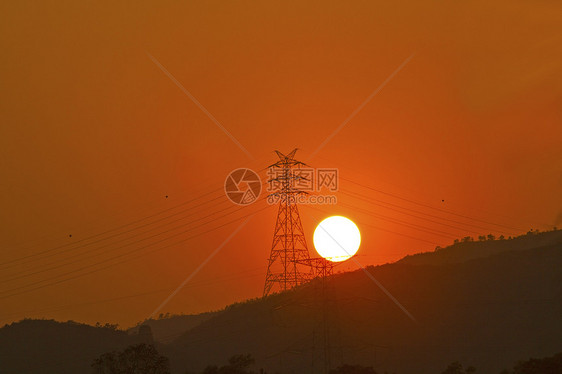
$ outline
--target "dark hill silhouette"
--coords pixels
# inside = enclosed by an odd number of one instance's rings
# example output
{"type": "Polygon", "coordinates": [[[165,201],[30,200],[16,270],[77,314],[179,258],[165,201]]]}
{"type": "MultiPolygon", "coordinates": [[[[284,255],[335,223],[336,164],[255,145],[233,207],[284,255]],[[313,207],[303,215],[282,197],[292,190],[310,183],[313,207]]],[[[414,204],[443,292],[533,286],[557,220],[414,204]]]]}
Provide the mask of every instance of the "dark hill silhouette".
{"type": "Polygon", "coordinates": [[[519,236],[512,239],[499,239],[487,236],[485,241],[480,240],[476,241],[469,236],[459,240],[454,244],[444,248],[437,247],[435,251],[420,253],[406,256],[398,262],[400,263],[418,265],[439,265],[464,262],[473,259],[486,257],[503,252],[517,250],[526,250],[551,245],[558,243],[562,243],[562,230],[555,230],[546,232],[530,231],[524,235],[519,236]]]}
{"type": "MultiPolygon", "coordinates": [[[[155,342],[168,342],[174,339],[203,322],[211,318],[221,312],[208,312],[206,313],[187,315],[162,315],[157,319],[152,319],[142,322],[142,324],[150,326],[155,342]]],[[[138,333],[140,322],[138,325],[127,330],[130,334],[134,334],[138,333]]]]}
{"type": "MultiPolygon", "coordinates": [[[[373,367],[379,374],[385,371],[407,374],[439,373],[453,361],[475,366],[478,373],[499,374],[501,370],[530,357],[546,357],[562,351],[562,245],[561,230],[549,233],[531,234],[511,240],[497,240],[457,244],[435,252],[405,258],[400,262],[367,268],[416,318],[417,323],[412,322],[361,270],[334,275],[328,282],[327,302],[321,298],[321,282],[317,281],[288,292],[232,305],[217,313],[166,318],[148,322],[158,338],[180,336],[168,344],[157,344],[157,350],[169,358],[173,373],[197,372],[210,365],[224,366],[230,356],[251,353],[256,361],[255,369],[264,368],[270,373],[312,373],[321,371],[323,354],[323,330],[329,331],[332,369],[345,364],[373,367]],[[326,329],[322,325],[324,312],[326,317],[326,329]]],[[[24,320],[0,328],[0,373],[90,373],[92,360],[106,352],[122,349],[138,342],[139,337],[110,327],[94,327],[73,322],[62,323],[48,320],[24,320]]]]}
{"type": "MultiPolygon", "coordinates": [[[[193,372],[201,370],[209,363],[221,364],[234,354],[253,353],[257,365],[271,372],[292,373],[320,371],[323,345],[321,320],[322,310],[328,310],[332,368],[347,363],[372,366],[379,372],[387,371],[402,374],[438,373],[451,362],[458,361],[474,366],[482,373],[498,373],[521,358],[547,356],[562,351],[562,271],[562,241],[551,240],[550,244],[538,247],[517,239],[512,241],[514,251],[503,251],[491,256],[467,261],[440,265],[414,265],[403,262],[367,268],[417,319],[417,323],[412,322],[361,270],[335,275],[330,282],[332,296],[327,308],[320,307],[318,286],[308,285],[292,291],[231,306],[223,313],[195,327],[162,350],[170,357],[173,372],[181,373],[187,369],[193,372]],[[518,250],[518,242],[534,248],[518,250]]],[[[474,249],[480,245],[491,249],[489,242],[474,242],[474,249]]],[[[532,235],[529,240],[538,239],[541,245],[544,237],[532,235]]]]}
{"type": "Polygon", "coordinates": [[[53,320],[34,320],[28,319],[7,325],[0,329],[0,374],[53,373],[61,374],[90,373],[92,360],[105,352],[123,348],[135,342],[135,337],[131,337],[124,332],[111,327],[95,327],[70,321],[66,322],[57,322],[53,320]]]}

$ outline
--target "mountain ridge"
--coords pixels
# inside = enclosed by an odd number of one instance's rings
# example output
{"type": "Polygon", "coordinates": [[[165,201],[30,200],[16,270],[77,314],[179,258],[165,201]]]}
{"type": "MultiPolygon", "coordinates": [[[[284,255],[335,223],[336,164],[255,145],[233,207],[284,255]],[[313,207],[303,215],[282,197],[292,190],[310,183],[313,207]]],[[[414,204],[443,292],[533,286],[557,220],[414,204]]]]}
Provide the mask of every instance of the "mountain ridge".
{"type": "MultiPolygon", "coordinates": [[[[515,243],[527,243],[505,251],[505,241],[474,242],[455,247],[465,251],[480,246],[488,248],[474,251],[461,262],[442,255],[447,248],[422,255],[424,264],[409,260],[365,268],[417,319],[412,321],[360,270],[335,274],[324,284],[330,295],[325,301],[321,299],[322,282],[318,280],[283,293],[232,304],[220,311],[194,316],[175,316],[148,321],[155,331],[157,349],[170,358],[173,373],[198,372],[208,365],[224,363],[232,354],[251,353],[256,357],[256,365],[272,372],[289,373],[318,372],[323,361],[319,315],[327,311],[329,349],[332,368],[341,362],[374,366],[378,372],[394,371],[400,374],[437,373],[454,360],[475,366],[479,373],[496,373],[521,359],[547,356],[562,351],[562,328],[559,317],[562,313],[562,231],[529,234],[524,240],[511,239],[515,243]],[[178,337],[163,341],[165,329],[176,330],[178,337]]],[[[27,320],[0,327],[0,373],[89,373],[91,361],[102,353],[123,348],[138,341],[134,328],[127,331],[118,330],[113,326],[91,326],[70,321],[65,323],[48,320],[27,320]]]]}

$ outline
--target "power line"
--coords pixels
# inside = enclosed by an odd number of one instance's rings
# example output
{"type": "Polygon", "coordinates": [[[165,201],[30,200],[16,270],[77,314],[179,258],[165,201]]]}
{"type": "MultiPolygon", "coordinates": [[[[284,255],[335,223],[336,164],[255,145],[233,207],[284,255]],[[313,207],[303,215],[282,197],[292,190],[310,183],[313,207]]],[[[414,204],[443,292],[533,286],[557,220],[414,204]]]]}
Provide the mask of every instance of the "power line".
{"type": "Polygon", "coordinates": [[[58,249],[74,245],[95,238],[99,237],[104,235],[141,222],[159,215],[166,212],[187,204],[193,201],[195,201],[205,196],[207,196],[218,191],[219,189],[212,191],[210,191],[202,195],[179,204],[173,207],[168,208],[158,212],[142,218],[119,226],[105,231],[76,241],[72,243],[68,243],[63,245],[48,249],[35,253],[31,254],[15,259],[7,261],[0,263],[0,265],[4,265],[25,260],[25,259],[41,255],[42,254],[49,253],[58,249]]]}
{"type": "Polygon", "coordinates": [[[414,204],[445,213],[464,218],[483,223],[490,224],[496,226],[518,231],[522,231],[522,229],[509,226],[501,224],[488,221],[447,210],[435,207],[422,203],[409,199],[384,191],[362,184],[340,176],[340,179],[347,181],[351,183],[373,191],[389,196],[414,204]]]}
{"type": "MultiPolygon", "coordinates": [[[[84,266],[78,270],[81,270],[92,267],[123,256],[137,251],[151,245],[157,244],[164,241],[168,240],[172,238],[191,231],[196,228],[197,228],[205,225],[213,221],[209,221],[193,227],[187,229],[173,235],[149,244],[145,246],[138,249],[134,249],[123,254],[117,255],[90,265],[84,266]]],[[[146,238],[112,249],[114,250],[121,249],[133,244],[136,244],[145,240],[146,238]]],[[[19,289],[26,287],[26,286],[19,286],[21,287],[6,291],[0,292],[0,293],[7,292],[19,289]]],[[[27,286],[36,284],[46,281],[44,280],[40,280],[28,285],[27,286]]],[[[60,275],[47,279],[48,280],[55,279],[61,276],[60,275]]],[[[72,273],[77,271],[76,270],[62,274],[65,275],[72,273]]],[[[150,238],[155,237],[161,233],[148,237],[150,238]]],[[[225,216],[235,212],[231,212],[224,215],[225,216]]],[[[171,231],[172,230],[168,230],[164,232],[171,231]]],[[[244,208],[240,208],[239,211],[244,208]]]]}
{"type": "MultiPolygon", "coordinates": [[[[64,245],[48,249],[38,253],[36,253],[16,259],[5,262],[0,265],[8,265],[0,268],[0,270],[8,269],[17,265],[13,263],[20,261],[30,262],[54,256],[63,253],[94,244],[119,236],[170,218],[204,205],[224,197],[222,194],[210,200],[204,201],[204,202],[156,220],[109,236],[103,237],[105,234],[118,231],[124,228],[128,227],[157,216],[174,209],[213,193],[219,190],[215,190],[172,207],[134,221],[100,233],[85,238],[73,243],[68,243],[64,245]],[[76,245],[98,237],[102,237],[95,241],[80,246],[76,245]],[[67,248],[58,252],[53,252],[58,249],[67,248]],[[43,254],[47,254],[46,256],[38,257],[43,254]]],[[[218,204],[213,204],[212,206],[218,206],[227,202],[226,199],[218,204]]],[[[184,217],[185,218],[195,214],[198,212],[194,212],[184,217]]]]}
{"type": "MultiPolygon", "coordinates": [[[[197,222],[210,217],[220,212],[223,212],[232,208],[237,208],[233,204],[232,207],[213,212],[205,216],[199,218],[168,229],[147,237],[142,238],[133,242],[125,244],[117,248],[111,248],[111,246],[145,234],[146,233],[162,227],[166,227],[171,223],[178,222],[188,217],[182,217],[161,225],[146,230],[142,233],[123,238],[117,241],[111,242],[101,246],[95,247],[84,253],[84,252],[77,253],[73,256],[65,257],[68,259],[79,257],[76,260],[63,263],[59,263],[55,266],[49,268],[42,265],[39,270],[33,272],[21,274],[15,277],[3,281],[7,282],[56,269],[82,261],[86,259],[96,257],[102,254],[109,252],[142,242],[172,231],[184,227],[189,224],[197,222]],[[91,256],[83,257],[94,252],[110,246],[109,250],[102,251],[101,253],[95,253],[91,256]]],[[[74,248],[70,250],[76,250],[107,239],[106,238],[74,248]]],[[[125,234],[141,228],[143,226],[112,236],[112,237],[125,234]]],[[[223,215],[223,217],[242,210],[240,208],[237,210],[229,212],[223,215]]],[[[207,224],[214,221],[204,222],[202,225],[207,224]]],[[[49,264],[54,264],[58,262],[52,262],[49,264]]]]}
{"type": "MultiPolygon", "coordinates": [[[[361,225],[370,227],[376,230],[383,231],[396,235],[423,242],[434,245],[439,245],[439,243],[434,242],[430,241],[417,237],[416,237],[399,232],[394,231],[383,228],[370,224],[366,223],[365,221],[355,220],[353,220],[361,224],[361,225]]],[[[321,212],[326,214],[327,212],[326,211],[310,205],[308,205],[307,208],[313,209],[321,212]]],[[[328,213],[332,215],[332,212],[328,213]]]]}
{"type": "MultiPolygon", "coordinates": [[[[72,251],[72,252],[121,236],[141,229],[169,219],[182,213],[188,212],[192,209],[189,208],[164,217],[154,221],[122,231],[116,233],[93,241],[84,243],[80,245],[74,242],[73,246],[63,248],[57,252],[51,252],[47,253],[43,256],[37,256],[26,259],[21,264],[11,264],[1,269],[3,270],[8,269],[13,267],[31,263],[66,253],[72,251]]],[[[128,239],[133,238],[146,232],[152,231],[158,228],[166,226],[165,223],[164,225],[160,225],[150,228],[139,234],[135,234],[131,236],[120,239],[98,247],[95,247],[85,252],[79,252],[69,256],[65,257],[65,259],[79,257],[83,255],[111,245],[125,241],[128,239]]],[[[198,213],[197,211],[192,213],[171,221],[172,222],[180,221],[198,213]]],[[[41,268],[47,265],[59,262],[57,261],[46,264],[42,264],[41,268]]],[[[223,200],[219,205],[225,203],[223,200]]]]}
{"type": "MultiPolygon", "coordinates": [[[[353,192],[338,191],[341,192],[352,197],[361,198],[365,201],[369,202],[374,205],[382,207],[389,210],[395,211],[399,213],[407,215],[430,222],[446,226],[460,230],[466,231],[477,234],[479,232],[468,229],[462,228],[455,226],[421,217],[408,213],[403,212],[399,210],[400,209],[417,213],[425,216],[434,218],[448,222],[452,222],[458,224],[482,229],[486,230],[490,230],[490,228],[445,218],[427,213],[421,212],[421,211],[403,207],[398,205],[382,201],[377,199],[371,198],[359,193],[353,192]],[[396,207],[399,209],[390,208],[392,207],[396,207]],[[391,206],[391,207],[386,206],[384,204],[391,206]]],[[[509,234],[511,234],[497,229],[493,229],[490,231],[494,231],[509,234]]]]}
{"type": "MultiPolygon", "coordinates": [[[[158,228],[168,226],[168,223],[177,222],[195,214],[196,213],[192,213],[174,220],[165,224],[154,227],[139,234],[136,234],[92,249],[85,253],[78,253],[72,256],[66,258],[71,258],[82,257],[75,261],[66,262],[61,264],[56,262],[49,263],[58,265],[46,269],[43,264],[38,271],[19,275],[6,281],[10,281],[41,273],[59,268],[85,260],[84,255],[86,255],[90,252],[98,251],[103,248],[110,247],[115,244],[134,238],[147,232],[152,231],[158,228]]],[[[225,209],[213,212],[204,216],[175,227],[160,232],[154,235],[129,243],[117,248],[118,249],[147,240],[160,235],[183,227],[187,224],[197,222],[221,212],[236,208],[236,205],[232,205],[225,209]]],[[[119,236],[138,229],[170,218],[190,209],[184,210],[154,221],[117,234],[88,243],[80,247],[71,248],[64,251],[80,249],[89,245],[109,239],[109,238],[119,236]]],[[[223,215],[222,217],[235,213],[244,208],[240,208],[236,210],[223,215]]],[[[107,250],[100,253],[94,254],[85,258],[91,258],[107,252],[107,250]]],[[[227,201],[224,201],[214,205],[221,205],[227,201]]],[[[203,224],[211,223],[209,221],[203,224]]],[[[48,257],[53,256],[51,253],[48,257]]],[[[60,254],[61,252],[55,254],[60,254]]]]}
{"type": "MultiPolygon", "coordinates": [[[[114,232],[141,222],[178,208],[220,191],[224,191],[224,186],[207,192],[201,195],[178,204],[141,218],[113,228],[84,238],[76,241],[51,248],[14,259],[2,262],[0,266],[2,266],[21,261],[41,255],[45,253],[49,253],[58,249],[76,245],[77,244],[102,236],[108,233],[114,232]]],[[[206,202],[190,208],[189,209],[204,205],[205,204],[211,202],[206,200],[206,202]]],[[[258,174],[268,169],[267,168],[258,169],[258,174]]],[[[219,196],[212,200],[220,198],[222,196],[219,196]]],[[[33,248],[35,246],[32,246],[25,249],[33,248]]],[[[7,267],[2,267],[1,271],[7,267]]]]}
{"type": "MultiPolygon", "coordinates": [[[[101,271],[106,269],[144,256],[185,242],[238,221],[251,215],[256,214],[270,207],[267,206],[252,213],[235,219],[200,233],[178,241],[150,251],[147,251],[135,257],[125,259],[98,269],[94,269],[90,271],[82,273],[55,281],[56,278],[67,275],[73,274],[100,264],[108,262],[112,260],[126,256],[160,243],[171,238],[172,237],[165,238],[150,244],[140,247],[119,255],[115,256],[99,262],[93,265],[83,267],[60,275],[49,279],[31,283],[23,286],[0,292],[8,294],[0,296],[0,299],[3,299],[23,294],[78,278],[101,271]],[[18,291],[37,284],[39,286],[19,292],[12,292],[14,291],[18,291]],[[53,280],[53,282],[41,285],[38,284],[53,280]]],[[[186,230],[172,236],[175,237],[191,230],[186,230]]]]}
{"type": "MultiPolygon", "coordinates": [[[[15,312],[8,314],[0,315],[0,318],[6,318],[15,315],[21,315],[44,312],[51,312],[69,309],[69,308],[99,304],[103,303],[123,300],[131,298],[156,294],[172,290],[175,288],[173,287],[168,287],[155,290],[109,298],[80,303],[52,306],[47,308],[23,311],[21,312],[15,312]]],[[[258,276],[263,274],[263,267],[247,269],[231,275],[222,277],[216,277],[211,280],[195,282],[193,282],[185,286],[185,288],[193,288],[212,284],[221,283],[228,280],[232,280],[258,276]],[[251,273],[250,275],[240,276],[241,274],[245,274],[247,273],[251,273]],[[256,274],[256,270],[260,270],[260,272],[256,274]]]]}
{"type": "Polygon", "coordinates": [[[390,217],[372,212],[368,210],[354,206],[349,204],[339,203],[341,205],[352,209],[359,212],[382,220],[388,222],[396,224],[430,234],[448,238],[451,239],[456,239],[457,236],[447,232],[426,227],[426,226],[419,225],[390,217]]]}

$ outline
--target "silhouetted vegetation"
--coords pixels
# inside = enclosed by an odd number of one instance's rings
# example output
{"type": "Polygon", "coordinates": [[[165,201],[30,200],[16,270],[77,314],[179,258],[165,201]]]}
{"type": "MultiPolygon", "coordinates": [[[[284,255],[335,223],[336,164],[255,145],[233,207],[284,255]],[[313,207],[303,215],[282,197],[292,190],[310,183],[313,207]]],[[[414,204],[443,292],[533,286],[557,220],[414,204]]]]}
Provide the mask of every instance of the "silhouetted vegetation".
{"type": "Polygon", "coordinates": [[[93,373],[96,374],[170,374],[169,362],[167,358],[159,354],[153,345],[141,344],[131,346],[120,352],[111,352],[103,354],[92,363],[93,373]]]}
{"type": "MultiPolygon", "coordinates": [[[[503,370],[500,374],[558,374],[562,373],[562,352],[553,356],[540,359],[532,358],[526,361],[519,361],[512,370],[503,370]]],[[[255,372],[249,369],[254,363],[254,358],[249,354],[244,355],[236,355],[231,357],[228,364],[220,367],[216,365],[208,365],[201,374],[254,374],[255,372]]],[[[329,371],[329,374],[378,374],[372,366],[368,366],[345,364],[329,371]]],[[[476,368],[472,366],[464,367],[460,362],[456,361],[448,365],[446,369],[439,374],[473,374],[477,372],[476,368]]],[[[260,368],[259,374],[265,374],[264,370],[260,368]]]]}
{"type": "Polygon", "coordinates": [[[251,374],[255,373],[249,369],[255,362],[254,358],[249,354],[240,354],[232,356],[228,361],[228,364],[223,366],[219,367],[215,365],[208,366],[204,369],[203,374],[251,374]]]}
{"type": "Polygon", "coordinates": [[[151,319],[140,322],[126,331],[130,334],[138,334],[141,325],[147,325],[151,328],[154,340],[159,341],[165,340],[170,336],[176,336],[188,331],[203,322],[211,318],[219,313],[218,311],[214,312],[208,312],[197,314],[172,314],[168,313],[159,315],[157,319],[151,319]]]}
{"type": "MultiPolygon", "coordinates": [[[[541,231],[537,229],[530,229],[527,233],[513,238],[510,235],[507,239],[503,234],[498,237],[490,233],[486,235],[480,235],[476,238],[481,242],[500,240],[500,241],[507,240],[513,240],[530,236],[531,235],[537,235],[545,233],[552,233],[558,231],[557,227],[553,227],[553,229],[548,231],[541,231]]],[[[462,243],[467,243],[474,242],[474,238],[467,236],[460,239],[454,239],[453,246],[462,243]]],[[[435,251],[439,251],[446,248],[440,246],[435,247],[435,251]]]]}
{"type": "MultiPolygon", "coordinates": [[[[499,374],[558,374],[562,373],[562,352],[553,356],[540,359],[532,358],[525,361],[520,361],[510,370],[505,369],[499,374]]],[[[464,369],[462,364],[458,362],[453,362],[440,374],[471,374],[477,372],[474,367],[470,366],[464,369]]]]}
{"type": "Polygon", "coordinates": [[[343,365],[338,367],[338,368],[330,370],[329,374],[377,374],[373,367],[367,367],[359,365],[350,365],[347,364],[343,365]]]}
{"type": "Polygon", "coordinates": [[[407,255],[398,262],[420,265],[425,264],[459,263],[472,259],[485,257],[499,253],[516,250],[524,250],[552,244],[559,243],[562,239],[562,231],[555,227],[551,230],[541,231],[537,229],[531,229],[527,233],[514,237],[501,235],[498,237],[492,234],[480,235],[475,239],[469,236],[454,240],[453,244],[445,247],[436,246],[433,252],[425,252],[412,255],[407,255]]]}
{"type": "Polygon", "coordinates": [[[117,324],[112,324],[108,323],[102,324],[100,322],[96,322],[96,323],[94,326],[98,328],[104,328],[113,330],[117,331],[119,329],[119,325],[117,324]]]}
{"type": "Polygon", "coordinates": [[[475,372],[477,370],[472,366],[470,366],[465,369],[461,363],[457,362],[452,362],[454,363],[449,364],[447,368],[440,374],[471,374],[475,372]]]}
{"type": "Polygon", "coordinates": [[[540,359],[532,358],[526,361],[521,361],[515,365],[512,371],[505,370],[500,374],[558,374],[562,373],[562,353],[559,353],[553,356],[540,359]]]}

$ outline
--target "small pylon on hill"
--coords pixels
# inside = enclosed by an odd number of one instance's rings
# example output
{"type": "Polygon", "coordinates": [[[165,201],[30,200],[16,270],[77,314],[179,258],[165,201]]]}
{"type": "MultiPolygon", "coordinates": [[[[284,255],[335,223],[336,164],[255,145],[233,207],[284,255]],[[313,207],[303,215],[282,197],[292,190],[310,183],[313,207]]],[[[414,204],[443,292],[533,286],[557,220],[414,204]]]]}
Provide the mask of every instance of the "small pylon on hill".
{"type": "Polygon", "coordinates": [[[324,279],[333,275],[333,270],[336,265],[337,264],[324,258],[311,258],[303,262],[308,265],[311,269],[313,279],[314,278],[322,278],[324,279]]]}

